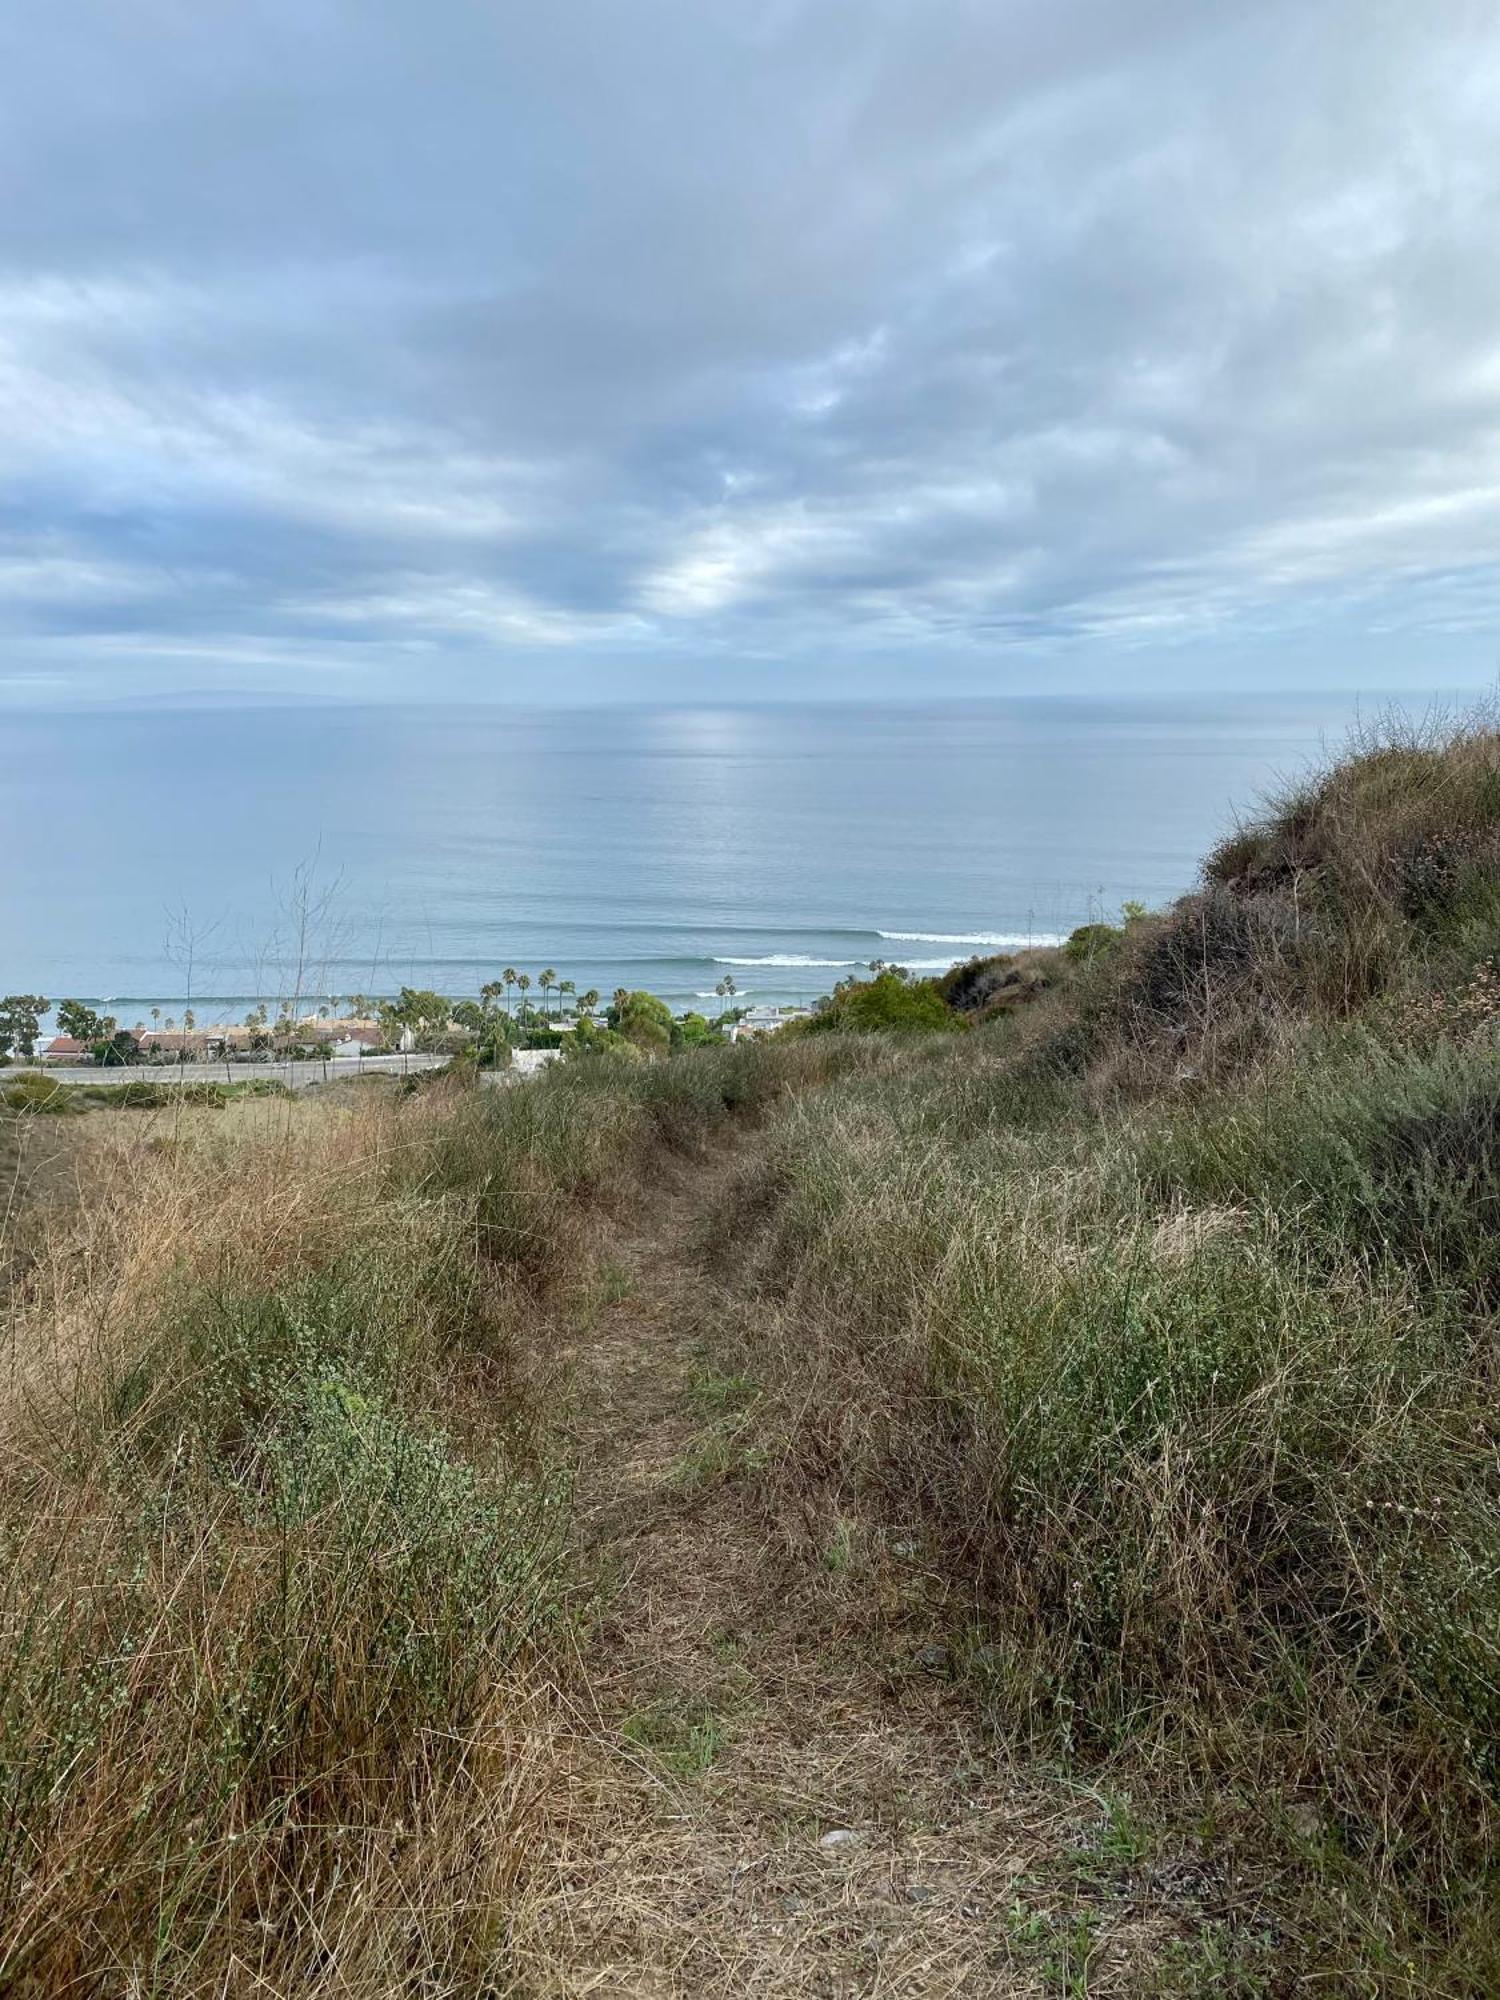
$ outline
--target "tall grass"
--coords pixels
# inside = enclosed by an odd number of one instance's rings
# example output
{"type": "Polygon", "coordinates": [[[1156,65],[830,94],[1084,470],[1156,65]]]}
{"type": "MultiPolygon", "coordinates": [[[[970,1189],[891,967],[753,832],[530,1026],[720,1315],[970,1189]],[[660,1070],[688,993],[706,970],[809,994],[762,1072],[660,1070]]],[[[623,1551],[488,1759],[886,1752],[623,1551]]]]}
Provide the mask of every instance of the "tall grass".
{"type": "MultiPolygon", "coordinates": [[[[1162,1799],[1284,1828],[1310,1802],[1331,1860],[1352,1869],[1370,1906],[1342,1951],[1438,1964],[1484,1901],[1500,1802],[1500,1440],[1490,1308],[1500,1052],[1370,1066],[1354,1060],[1269,1094],[1204,1097],[1187,1109],[1090,1112],[1080,1086],[1070,1117],[1041,1125],[1029,1083],[1008,1120],[1003,1069],[934,1061],[793,1102],[774,1125],[754,1261],[780,1302],[806,1469],[882,1495],[894,1521],[926,1516],[974,1597],[980,1691],[1005,1734],[1061,1756],[1121,1760],[1162,1799]]],[[[1305,1937],[1312,1959],[1334,1937],[1305,1937]]]]}
{"type": "Polygon", "coordinates": [[[603,1059],[515,1090],[441,1089],[347,1113],[286,1102],[226,1138],[206,1113],[122,1142],[81,1140],[72,1196],[12,1220],[0,1433],[0,1980],[5,1992],[463,1994],[507,1988],[506,1936],[524,1886],[528,1827],[549,1763],[569,1587],[562,1556],[567,1494],[527,1341],[541,1311],[564,1312],[603,1217],[638,1194],[660,1148],[703,1153],[728,1118],[759,1114],[779,1091],[878,1054],[745,1049],[660,1065],[603,1059]]]}
{"type": "Polygon", "coordinates": [[[1128,933],[1013,1019],[793,1099],[774,1115],[758,1174],[738,1195],[755,1226],[740,1264],[777,1303],[798,1476],[831,1479],[878,1498],[896,1521],[925,1516],[974,1609],[974,1682],[1007,1740],[1110,1764],[1187,1825],[1212,1825],[1265,1880],[1284,1975],[1373,1990],[1473,1992],[1500,1987],[1500,1928],[1490,1884],[1500,1820],[1500,1423],[1493,1315],[1500,1306],[1500,738],[1483,728],[1375,742],[1277,806],[1210,859],[1202,893],[1128,933]]]}
{"type": "Polygon", "coordinates": [[[9,1992],[221,1992],[260,1982],[267,1990],[458,1991],[493,1970],[533,1792],[545,1775],[545,1731],[522,1728],[535,1705],[529,1660],[557,1620],[562,1484],[508,1378],[506,1329],[475,1233],[473,1199],[424,1184],[422,1163],[443,1109],[349,1119],[298,1115],[294,1126],[229,1146],[185,1142],[95,1159],[77,1211],[49,1217],[44,1243],[9,1305],[0,1549],[0,1981],[9,1992]]]}

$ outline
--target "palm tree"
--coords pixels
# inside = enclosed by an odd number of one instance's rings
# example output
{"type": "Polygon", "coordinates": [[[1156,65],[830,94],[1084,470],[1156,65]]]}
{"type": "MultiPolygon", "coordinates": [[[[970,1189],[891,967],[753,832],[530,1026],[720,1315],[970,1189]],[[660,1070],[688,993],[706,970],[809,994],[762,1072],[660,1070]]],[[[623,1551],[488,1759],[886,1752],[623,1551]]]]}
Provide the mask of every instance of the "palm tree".
{"type": "Polygon", "coordinates": [[[480,990],[480,998],[486,1014],[490,1012],[494,1004],[500,997],[503,989],[500,981],[492,980],[483,985],[480,990]]]}
{"type": "Polygon", "coordinates": [[[547,1010],[545,997],[557,984],[557,974],[554,968],[548,967],[539,974],[539,983],[544,995],[544,1015],[547,1010]]]}
{"type": "Polygon", "coordinates": [[[558,988],[559,994],[559,1015],[561,1015],[563,996],[576,994],[576,983],[570,979],[561,980],[558,988]]]}
{"type": "Polygon", "coordinates": [[[714,991],[721,1001],[720,1012],[720,1018],[724,1015],[729,989],[727,979],[721,977],[717,982],[714,991]]]}
{"type": "Polygon", "coordinates": [[[578,1010],[585,1018],[591,1019],[599,1003],[600,995],[597,989],[590,988],[584,994],[579,997],[578,1010]]]}
{"type": "Polygon", "coordinates": [[[507,1011],[510,1011],[510,1000],[509,995],[511,987],[517,984],[518,974],[514,967],[506,967],[502,973],[502,979],[506,992],[506,1001],[507,1011]]]}
{"type": "Polygon", "coordinates": [[[530,988],[532,982],[529,974],[522,972],[515,975],[515,982],[521,997],[521,1010],[523,1014],[527,1009],[526,995],[530,988]]]}

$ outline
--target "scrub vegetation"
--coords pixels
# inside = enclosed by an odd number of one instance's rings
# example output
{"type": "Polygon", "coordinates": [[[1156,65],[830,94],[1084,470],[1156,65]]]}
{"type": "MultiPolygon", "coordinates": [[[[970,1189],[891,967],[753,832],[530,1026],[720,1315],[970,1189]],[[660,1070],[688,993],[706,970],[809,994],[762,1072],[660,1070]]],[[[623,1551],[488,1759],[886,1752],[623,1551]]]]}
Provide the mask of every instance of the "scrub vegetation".
{"type": "Polygon", "coordinates": [[[7,1226],[0,1684],[0,1983],[14,1992],[552,1994],[587,1992],[1482,1993],[1500,1986],[1493,1857],[1500,1797],[1500,735],[1483,724],[1368,741],[1224,842],[1181,904],[1086,927],[1063,949],[977,962],[929,982],[884,967],[770,1040],[572,1062],[514,1088],[453,1078],[358,1105],[270,1105],[249,1137],[208,1118],[166,1139],[76,1137],[71,1176],[11,1205],[7,1226]]]}

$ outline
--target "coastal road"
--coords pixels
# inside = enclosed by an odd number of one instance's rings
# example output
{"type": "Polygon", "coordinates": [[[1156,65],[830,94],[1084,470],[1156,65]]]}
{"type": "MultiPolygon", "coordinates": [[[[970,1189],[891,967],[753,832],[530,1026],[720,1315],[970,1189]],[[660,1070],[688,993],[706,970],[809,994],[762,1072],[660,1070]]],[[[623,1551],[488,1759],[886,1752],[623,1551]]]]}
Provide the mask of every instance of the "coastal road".
{"type": "MultiPolygon", "coordinates": [[[[21,1069],[40,1070],[59,1081],[72,1084],[116,1084],[137,1080],[166,1084],[176,1083],[275,1080],[297,1090],[350,1077],[375,1074],[405,1075],[440,1066],[448,1059],[439,1055],[414,1054],[267,1063],[190,1062],[182,1065],[154,1064],[111,1067],[68,1064],[11,1065],[10,1075],[21,1069]]],[[[0,1065],[0,1087],[9,1073],[0,1065]]]]}

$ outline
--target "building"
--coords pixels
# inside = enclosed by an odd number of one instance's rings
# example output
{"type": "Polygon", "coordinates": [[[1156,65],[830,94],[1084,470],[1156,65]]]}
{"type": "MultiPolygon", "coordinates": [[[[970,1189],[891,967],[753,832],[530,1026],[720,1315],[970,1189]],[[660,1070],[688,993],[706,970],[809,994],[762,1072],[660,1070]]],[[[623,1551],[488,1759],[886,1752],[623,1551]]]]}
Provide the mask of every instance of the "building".
{"type": "Polygon", "coordinates": [[[353,1059],[380,1052],[386,1047],[386,1040],[377,1028],[354,1028],[341,1033],[331,1046],[331,1056],[340,1059],[353,1059]]]}
{"type": "Polygon", "coordinates": [[[78,1063],[92,1060],[91,1047],[71,1036],[61,1035],[55,1037],[39,1051],[38,1058],[43,1063],[78,1063]]]}

